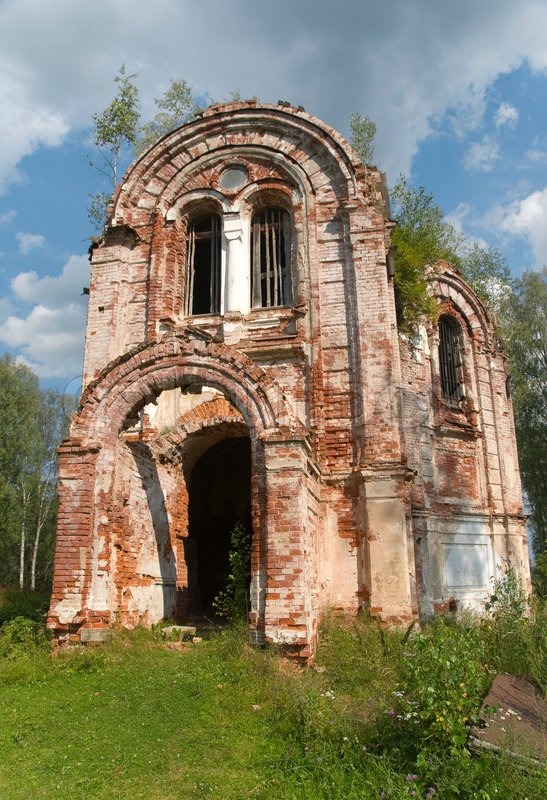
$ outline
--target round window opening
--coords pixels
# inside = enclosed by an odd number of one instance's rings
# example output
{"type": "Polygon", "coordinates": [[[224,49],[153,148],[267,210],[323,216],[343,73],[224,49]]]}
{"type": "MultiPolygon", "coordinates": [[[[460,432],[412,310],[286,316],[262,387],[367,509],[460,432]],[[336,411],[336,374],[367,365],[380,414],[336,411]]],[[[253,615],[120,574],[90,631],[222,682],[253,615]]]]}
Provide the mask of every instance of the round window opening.
{"type": "Polygon", "coordinates": [[[241,188],[246,182],[248,178],[248,172],[246,168],[242,166],[236,165],[227,168],[221,173],[219,183],[222,188],[230,190],[241,188]]]}

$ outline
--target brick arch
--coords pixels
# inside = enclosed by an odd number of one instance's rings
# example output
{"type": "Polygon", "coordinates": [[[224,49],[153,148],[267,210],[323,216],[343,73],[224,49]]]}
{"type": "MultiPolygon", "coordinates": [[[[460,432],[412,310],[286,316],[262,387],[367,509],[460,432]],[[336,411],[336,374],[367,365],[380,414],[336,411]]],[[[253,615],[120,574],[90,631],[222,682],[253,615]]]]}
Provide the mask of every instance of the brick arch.
{"type": "MultiPolygon", "coordinates": [[[[119,437],[126,421],[164,390],[195,383],[219,388],[225,396],[211,403],[208,425],[200,438],[200,413],[195,410],[187,414],[184,423],[189,460],[196,459],[207,444],[236,435],[248,435],[251,441],[253,524],[255,534],[253,584],[253,628],[264,630],[264,595],[268,525],[286,533],[303,500],[297,493],[289,499],[296,509],[282,516],[269,507],[279,492],[265,489],[267,482],[272,479],[266,468],[266,459],[287,458],[286,441],[307,440],[306,429],[289,414],[281,388],[244,355],[198,331],[191,329],[181,336],[169,336],[158,342],[137,348],[112,362],[84,392],[81,409],[72,422],[70,437],[61,445],[59,463],[60,489],[57,553],[49,624],[57,631],[76,631],[83,627],[109,625],[121,602],[116,567],[119,547],[127,529],[124,482],[132,472],[124,472],[122,452],[125,444],[119,437]]],[[[148,491],[153,493],[155,504],[148,542],[162,542],[162,553],[174,552],[164,490],[158,469],[161,462],[152,443],[144,443],[142,473],[143,502],[150,502],[148,491]]],[[[173,556],[169,554],[167,567],[172,568],[173,556]]]]}
{"type": "Polygon", "coordinates": [[[295,199],[295,192],[290,187],[274,181],[269,181],[264,184],[250,184],[241,195],[241,201],[250,212],[254,213],[270,206],[279,206],[292,214],[296,204],[295,199]]]}
{"type": "Polygon", "coordinates": [[[459,322],[464,324],[468,332],[479,346],[486,348],[492,347],[494,343],[494,333],[492,324],[481,301],[468,284],[447,264],[441,263],[442,270],[434,279],[434,294],[442,302],[448,304],[446,309],[449,314],[452,307],[456,311],[459,322]]]}
{"type": "Polygon", "coordinates": [[[276,383],[244,355],[227,345],[215,341],[205,334],[190,329],[180,335],[170,336],[129,352],[108,365],[100,374],[99,378],[88,386],[82,397],[82,407],[71,428],[71,439],[113,444],[127,420],[131,419],[143,406],[151,402],[163,391],[191,384],[204,384],[219,389],[242,415],[252,435],[258,437],[264,432],[280,429],[301,430],[303,425],[290,414],[281,390],[276,383]]]}
{"type": "Polygon", "coordinates": [[[325,173],[329,174],[331,187],[341,202],[356,198],[360,192],[358,185],[360,180],[366,180],[366,172],[356,154],[345,140],[329,126],[312,116],[294,108],[244,103],[213,106],[206,110],[194,121],[167,135],[141,156],[127,172],[124,182],[124,192],[118,192],[114,200],[113,221],[117,225],[122,220],[143,223],[151,211],[159,210],[162,204],[171,202],[180,192],[180,187],[187,183],[190,171],[221,161],[229,151],[232,158],[245,154],[265,157],[285,167],[306,191],[319,192],[325,185],[325,173]],[[323,170],[317,170],[318,154],[323,162],[323,170]]]}
{"type": "Polygon", "coordinates": [[[181,416],[175,429],[163,435],[159,435],[152,444],[152,448],[156,457],[162,462],[182,463],[184,469],[190,468],[200,455],[213,443],[222,439],[237,436],[249,436],[249,430],[241,413],[234,408],[223,396],[201,403],[181,416]],[[191,457],[188,456],[186,445],[194,439],[191,457]]]}
{"type": "Polygon", "coordinates": [[[231,204],[223,194],[217,190],[209,188],[199,188],[182,193],[176,202],[166,212],[165,219],[169,222],[185,218],[187,219],[193,216],[202,209],[215,213],[223,213],[228,212],[231,208],[231,204]]]}
{"type": "Polygon", "coordinates": [[[174,210],[184,207],[193,196],[202,194],[217,198],[229,209],[234,201],[236,205],[246,200],[250,193],[255,193],[271,184],[278,191],[283,191],[289,195],[293,195],[291,202],[295,203],[294,195],[308,199],[314,194],[315,188],[311,178],[299,163],[285,156],[266,149],[263,144],[257,145],[248,142],[242,145],[224,146],[213,153],[206,152],[198,156],[174,175],[158,198],[156,209],[160,215],[165,215],[167,220],[173,217],[174,210]],[[217,188],[212,188],[215,184],[215,174],[224,164],[232,162],[235,154],[240,161],[256,167],[261,165],[267,167],[266,175],[249,175],[248,183],[234,194],[229,192],[225,194],[217,188]]]}

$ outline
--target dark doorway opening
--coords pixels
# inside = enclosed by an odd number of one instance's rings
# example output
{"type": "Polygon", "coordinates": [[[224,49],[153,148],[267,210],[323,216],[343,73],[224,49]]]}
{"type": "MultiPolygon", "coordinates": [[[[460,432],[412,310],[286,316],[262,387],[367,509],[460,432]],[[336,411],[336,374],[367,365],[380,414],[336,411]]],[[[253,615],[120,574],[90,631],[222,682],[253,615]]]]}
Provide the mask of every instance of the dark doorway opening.
{"type": "Polygon", "coordinates": [[[225,439],[211,446],[194,465],[189,483],[188,537],[185,543],[185,552],[188,571],[188,613],[193,616],[214,616],[213,601],[226,586],[229,572],[230,535],[236,524],[241,522],[250,532],[251,528],[251,468],[250,441],[246,436],[225,439]]]}

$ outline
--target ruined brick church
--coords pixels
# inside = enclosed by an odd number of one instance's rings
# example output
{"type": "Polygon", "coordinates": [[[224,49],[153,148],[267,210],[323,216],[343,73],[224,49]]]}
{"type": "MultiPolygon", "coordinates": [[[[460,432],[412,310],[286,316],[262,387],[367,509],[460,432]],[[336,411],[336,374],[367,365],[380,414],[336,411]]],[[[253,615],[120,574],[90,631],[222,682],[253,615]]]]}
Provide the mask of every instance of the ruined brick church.
{"type": "Polygon", "coordinates": [[[502,352],[482,304],[449,264],[438,264],[431,272],[431,292],[439,304],[438,321],[411,338],[399,333],[395,311],[389,206],[383,176],[373,167],[364,167],[339,133],[298,107],[249,102],[210,106],[193,121],[163,138],[132,165],[114,197],[105,234],[93,247],[81,406],[60,449],[60,500],[54,584],[49,623],[59,639],[88,640],[115,622],[130,625],[210,614],[214,598],[227,582],[230,534],[238,522],[252,534],[249,627],[252,641],[279,643],[302,658],[314,653],[319,620],[325,609],[365,610],[384,621],[402,622],[446,608],[480,607],[494,579],[509,564],[527,582],[528,560],[512,411],[502,352]]]}

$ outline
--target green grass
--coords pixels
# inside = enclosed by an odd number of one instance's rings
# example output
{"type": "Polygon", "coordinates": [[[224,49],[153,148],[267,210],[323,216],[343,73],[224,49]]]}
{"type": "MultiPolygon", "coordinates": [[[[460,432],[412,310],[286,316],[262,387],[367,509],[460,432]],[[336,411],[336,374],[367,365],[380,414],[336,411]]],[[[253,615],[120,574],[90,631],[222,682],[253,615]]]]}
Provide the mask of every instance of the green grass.
{"type": "Polygon", "coordinates": [[[105,646],[71,651],[52,657],[39,625],[18,620],[6,624],[0,633],[0,798],[34,798],[164,800],[188,798],[287,800],[365,800],[376,798],[469,798],[475,800],[542,800],[547,794],[546,774],[523,770],[497,756],[474,756],[451,742],[463,711],[459,700],[451,706],[443,669],[450,667],[454,652],[468,647],[475,660],[472,670],[463,670],[457,679],[473,688],[485,678],[476,674],[475,664],[482,664],[485,672],[494,671],[488,652],[488,637],[500,642],[500,620],[484,625],[437,623],[420,632],[383,631],[368,620],[326,620],[315,669],[301,668],[271,650],[259,651],[247,647],[243,630],[228,629],[203,642],[176,650],[168,649],[152,631],[121,632],[105,646]],[[452,727],[437,726],[435,713],[430,717],[430,693],[409,695],[423,668],[436,699],[431,706],[453,714],[452,727]],[[407,702],[416,702],[418,720],[404,718],[407,702]],[[431,658],[437,659],[438,670],[431,670],[431,658]]]}
{"type": "Polygon", "coordinates": [[[267,776],[270,761],[279,757],[276,747],[282,743],[269,737],[266,715],[252,708],[268,701],[265,682],[252,680],[253,653],[246,660],[240,638],[232,633],[182,652],[168,650],[141,632],[124,637],[101,649],[68,654],[52,661],[42,654],[32,660],[42,662],[42,675],[28,674],[24,666],[18,680],[10,673],[11,684],[0,690],[1,705],[0,750],[0,796],[4,798],[123,798],[248,797],[267,776]]]}

